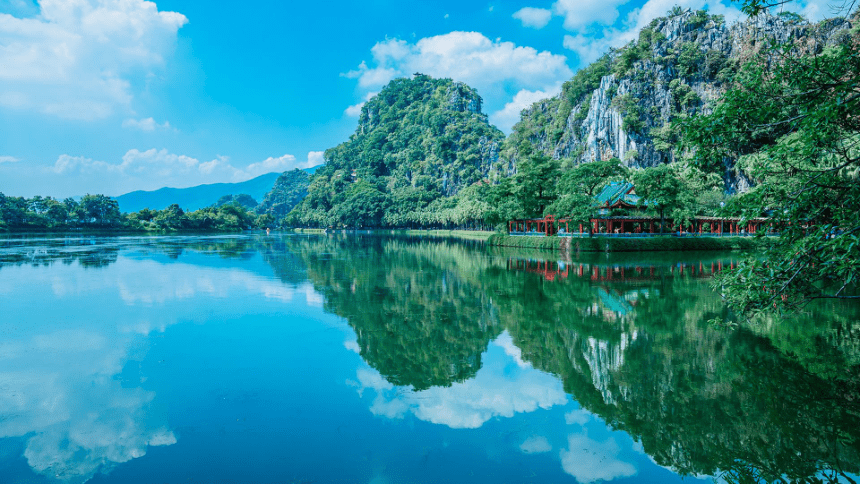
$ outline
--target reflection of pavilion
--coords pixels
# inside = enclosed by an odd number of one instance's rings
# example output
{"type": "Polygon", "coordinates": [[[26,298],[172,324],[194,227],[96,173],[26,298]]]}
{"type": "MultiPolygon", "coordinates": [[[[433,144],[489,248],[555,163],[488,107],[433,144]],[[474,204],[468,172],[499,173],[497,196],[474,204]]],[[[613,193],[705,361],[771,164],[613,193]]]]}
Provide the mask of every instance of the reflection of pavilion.
{"type": "Polygon", "coordinates": [[[678,262],[668,265],[655,265],[633,264],[629,265],[613,264],[609,265],[584,263],[568,263],[557,261],[511,258],[507,261],[507,269],[511,271],[519,271],[539,274],[549,281],[564,279],[570,277],[587,278],[595,282],[625,282],[650,281],[669,276],[682,276],[700,278],[709,278],[725,269],[734,269],[737,263],[733,260],[724,260],[685,262],[678,262]]]}
{"type": "Polygon", "coordinates": [[[544,260],[522,259],[509,258],[507,265],[507,269],[513,271],[521,271],[539,274],[549,281],[554,281],[556,278],[563,279],[567,278],[569,273],[569,266],[563,262],[548,261],[544,260]]]}

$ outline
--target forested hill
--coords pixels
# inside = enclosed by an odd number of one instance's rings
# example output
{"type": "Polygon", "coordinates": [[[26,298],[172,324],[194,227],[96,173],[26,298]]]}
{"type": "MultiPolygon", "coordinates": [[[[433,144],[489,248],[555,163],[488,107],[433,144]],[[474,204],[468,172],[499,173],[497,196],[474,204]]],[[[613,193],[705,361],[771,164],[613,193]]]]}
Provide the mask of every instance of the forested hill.
{"type": "MultiPolygon", "coordinates": [[[[153,210],[161,210],[173,204],[177,204],[185,210],[191,211],[210,206],[217,203],[219,199],[227,195],[249,194],[254,200],[260,201],[271,189],[280,175],[279,173],[268,173],[244,182],[208,184],[185,188],[163,188],[152,191],[135,191],[116,197],[121,211],[129,213],[139,211],[145,208],[153,210]]],[[[304,170],[309,174],[315,173],[316,167],[304,170]]]]}
{"type": "MultiPolygon", "coordinates": [[[[739,68],[772,41],[783,43],[790,42],[811,54],[820,53],[825,46],[844,44],[849,37],[850,22],[843,19],[831,19],[813,25],[795,13],[783,12],[778,15],[763,14],[728,26],[722,16],[675,7],[666,17],[657,18],[639,32],[637,40],[620,49],[613,50],[580,71],[564,85],[561,93],[552,98],[540,101],[523,111],[521,121],[516,124],[503,149],[503,168],[513,172],[523,144],[527,143],[530,154],[534,148],[554,159],[571,159],[574,164],[618,157],[626,166],[649,167],[677,160],[679,132],[671,122],[709,112],[730,86],[739,68]]],[[[724,177],[731,185],[741,184],[745,189],[745,179],[739,176],[730,163],[724,177]]]]}
{"type": "Polygon", "coordinates": [[[347,141],[325,152],[326,163],[311,180],[306,199],[290,215],[288,222],[292,225],[369,227],[388,226],[427,225],[428,215],[446,209],[458,193],[485,178],[498,159],[500,146],[504,139],[503,133],[488,123],[486,115],[481,112],[482,100],[475,90],[464,84],[447,79],[436,79],[416,73],[412,78],[396,79],[363,106],[356,131],[347,141]]]}

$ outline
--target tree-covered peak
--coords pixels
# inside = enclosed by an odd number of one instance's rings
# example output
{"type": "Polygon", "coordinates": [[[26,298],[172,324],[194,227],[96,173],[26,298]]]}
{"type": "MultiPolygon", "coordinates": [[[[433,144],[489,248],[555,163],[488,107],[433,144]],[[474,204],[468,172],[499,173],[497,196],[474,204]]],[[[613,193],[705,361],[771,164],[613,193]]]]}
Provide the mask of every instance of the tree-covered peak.
{"type": "Polygon", "coordinates": [[[481,111],[482,100],[475,89],[463,83],[446,78],[436,79],[424,74],[416,73],[410,78],[400,78],[392,80],[376,95],[366,102],[361,111],[356,135],[368,133],[382,124],[390,126],[389,122],[406,112],[419,112],[424,113],[435,110],[445,110],[476,114],[485,118],[481,111]]]}
{"type": "Polygon", "coordinates": [[[486,115],[481,112],[482,101],[476,90],[465,84],[448,79],[436,79],[420,73],[411,77],[393,80],[363,106],[356,131],[349,140],[325,152],[326,163],[314,176],[308,189],[308,198],[291,213],[289,224],[342,227],[395,227],[450,223],[451,219],[438,216],[458,203],[453,197],[467,187],[487,178],[491,167],[498,159],[499,148],[505,134],[488,123],[486,115]]]}

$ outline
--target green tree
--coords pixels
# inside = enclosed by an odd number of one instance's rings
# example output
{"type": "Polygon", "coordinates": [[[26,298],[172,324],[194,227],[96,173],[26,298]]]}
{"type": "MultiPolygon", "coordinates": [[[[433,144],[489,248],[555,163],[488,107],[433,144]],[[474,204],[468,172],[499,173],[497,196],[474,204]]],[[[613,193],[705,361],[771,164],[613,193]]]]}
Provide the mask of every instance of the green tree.
{"type": "Polygon", "coordinates": [[[514,178],[515,184],[514,191],[525,215],[529,217],[541,217],[545,210],[557,197],[556,187],[560,173],[560,162],[542,154],[533,154],[528,159],[520,161],[517,166],[517,172],[514,178]]]}
{"type": "Polygon", "coordinates": [[[579,164],[562,175],[558,184],[558,198],[545,212],[559,218],[565,217],[576,223],[587,223],[594,214],[596,207],[595,197],[609,182],[624,179],[628,171],[618,158],[579,164]]]}
{"type": "Polygon", "coordinates": [[[111,198],[104,195],[94,195],[86,194],[76,206],[74,213],[77,219],[77,223],[83,226],[100,227],[118,227],[123,224],[124,218],[120,212],[118,202],[111,198]]]}
{"type": "Polygon", "coordinates": [[[307,196],[310,177],[304,170],[295,169],[281,174],[276,181],[271,191],[267,193],[256,209],[257,213],[266,213],[277,219],[283,218],[307,196]]]}
{"type": "MultiPolygon", "coordinates": [[[[819,298],[857,298],[857,278],[860,273],[860,208],[860,116],[860,35],[855,23],[853,30],[840,32],[841,41],[811,54],[793,43],[769,46],[748,62],[737,74],[734,84],[710,115],[689,119],[684,131],[686,145],[696,151],[695,161],[702,167],[719,171],[725,159],[740,156],[738,165],[755,183],[755,187],[735,201],[734,206],[748,217],[769,214],[774,228],[782,234],[769,248],[765,258],[752,258],[719,279],[729,300],[735,307],[751,313],[778,308],[793,309],[819,298]]],[[[744,8],[751,13],[758,13],[767,3],[749,0],[744,8]]],[[[856,22],[858,15],[855,10],[851,18],[856,22]]]]}
{"type": "MultiPolygon", "coordinates": [[[[637,194],[641,196],[643,201],[647,200],[655,205],[661,219],[660,228],[662,234],[664,232],[665,216],[667,212],[674,218],[680,210],[690,203],[683,185],[674,167],[668,164],[664,164],[656,167],[639,170],[633,174],[633,181],[637,194]]],[[[683,221],[675,220],[676,224],[683,221]]]]}

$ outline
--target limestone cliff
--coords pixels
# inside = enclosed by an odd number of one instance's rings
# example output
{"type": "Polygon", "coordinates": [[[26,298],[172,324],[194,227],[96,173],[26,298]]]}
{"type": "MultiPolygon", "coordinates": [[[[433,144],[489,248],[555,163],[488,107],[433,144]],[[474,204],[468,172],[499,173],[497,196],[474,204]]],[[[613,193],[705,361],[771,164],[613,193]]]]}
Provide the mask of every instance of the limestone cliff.
{"type": "MultiPolygon", "coordinates": [[[[521,120],[506,141],[501,162],[496,166],[502,176],[514,172],[522,142],[527,142],[544,153],[557,159],[570,158],[573,164],[618,157],[628,166],[647,167],[674,160],[678,155],[674,145],[678,134],[672,131],[670,120],[708,112],[728,87],[732,76],[748,57],[772,39],[781,42],[795,40],[802,49],[814,52],[842,40],[851,26],[848,21],[837,19],[811,25],[795,14],[764,15],[728,26],[722,17],[702,11],[676,10],[673,15],[656,19],[639,33],[639,39],[619,50],[613,50],[568,81],[556,97],[540,101],[523,111],[521,120]]],[[[726,179],[731,186],[744,185],[730,162],[727,166],[726,179]]]]}

